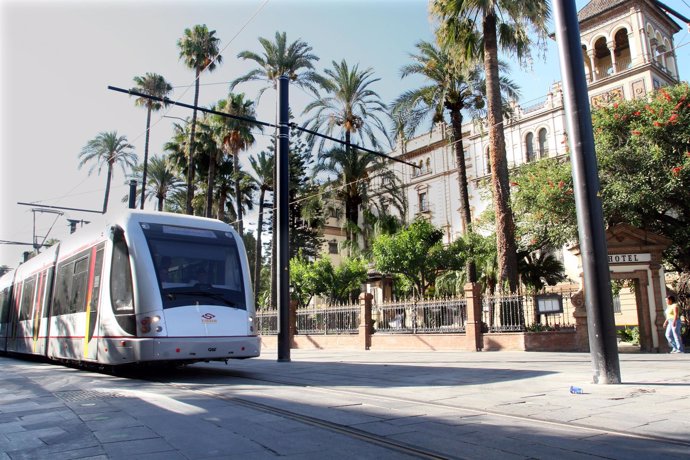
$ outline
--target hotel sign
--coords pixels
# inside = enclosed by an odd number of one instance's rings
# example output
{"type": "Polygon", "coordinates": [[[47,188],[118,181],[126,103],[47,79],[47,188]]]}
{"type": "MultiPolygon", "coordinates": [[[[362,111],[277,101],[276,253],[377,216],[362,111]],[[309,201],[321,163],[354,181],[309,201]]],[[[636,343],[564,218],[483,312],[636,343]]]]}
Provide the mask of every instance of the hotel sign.
{"type": "Polygon", "coordinates": [[[609,264],[633,264],[643,262],[651,262],[651,253],[632,253],[630,254],[613,254],[608,255],[608,260],[609,264]]]}

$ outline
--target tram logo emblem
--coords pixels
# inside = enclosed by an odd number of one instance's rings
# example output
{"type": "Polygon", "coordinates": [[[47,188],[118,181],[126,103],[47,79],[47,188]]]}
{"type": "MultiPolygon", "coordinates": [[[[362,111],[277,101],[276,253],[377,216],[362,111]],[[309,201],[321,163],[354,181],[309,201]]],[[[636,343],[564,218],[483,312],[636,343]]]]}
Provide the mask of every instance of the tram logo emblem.
{"type": "Polygon", "coordinates": [[[210,313],[206,313],[202,315],[201,314],[202,319],[202,323],[215,323],[218,321],[215,319],[215,315],[214,315],[210,313]]]}

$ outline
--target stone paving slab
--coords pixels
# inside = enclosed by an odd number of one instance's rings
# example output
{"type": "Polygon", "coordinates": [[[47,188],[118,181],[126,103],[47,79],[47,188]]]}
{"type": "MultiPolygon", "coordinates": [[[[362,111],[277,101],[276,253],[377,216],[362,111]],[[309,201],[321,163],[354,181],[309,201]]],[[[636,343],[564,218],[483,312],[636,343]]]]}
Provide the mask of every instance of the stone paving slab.
{"type": "Polygon", "coordinates": [[[555,458],[561,459],[600,458],[686,458],[690,443],[690,355],[621,355],[622,385],[592,385],[591,365],[588,354],[532,353],[401,352],[292,350],[293,362],[278,364],[275,354],[267,351],[261,359],[194,365],[180,371],[151,374],[152,380],[86,372],[67,367],[0,357],[0,460],[23,458],[169,459],[268,458],[279,456],[291,459],[354,458],[407,458],[404,453],[276,413],[269,413],[241,402],[254,402],[359,430],[379,438],[413,445],[454,458],[555,458]],[[680,440],[683,444],[624,435],[658,436],[680,440]],[[582,386],[584,395],[569,395],[569,385],[582,386]],[[591,430],[568,426],[567,422],[590,426],[591,430]],[[211,392],[221,395],[226,399],[208,397],[211,392]]]}

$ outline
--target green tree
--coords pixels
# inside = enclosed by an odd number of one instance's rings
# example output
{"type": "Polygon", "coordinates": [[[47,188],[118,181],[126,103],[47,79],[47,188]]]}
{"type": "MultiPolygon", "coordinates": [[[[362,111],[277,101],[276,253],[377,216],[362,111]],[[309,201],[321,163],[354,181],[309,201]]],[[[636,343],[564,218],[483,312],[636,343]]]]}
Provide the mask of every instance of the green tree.
{"type": "MultiPolygon", "coordinates": [[[[452,133],[452,144],[454,148],[458,175],[460,204],[459,210],[465,233],[472,230],[466,166],[462,133],[463,111],[467,111],[474,120],[484,115],[486,85],[481,68],[478,64],[469,61],[456,59],[453,54],[428,42],[422,41],[417,43],[418,54],[411,54],[412,64],[405,65],[401,70],[401,78],[413,75],[422,75],[428,84],[413,90],[408,90],[396,99],[392,105],[393,118],[398,118],[398,113],[406,118],[405,123],[411,136],[425,119],[431,119],[432,124],[444,121],[444,112],[448,112],[452,133]]],[[[518,98],[517,88],[514,83],[505,77],[501,77],[499,82],[502,93],[506,98],[518,98]]],[[[470,282],[476,282],[476,269],[471,262],[467,269],[470,282]]]]}
{"type": "Polygon", "coordinates": [[[180,51],[180,59],[183,59],[186,66],[195,71],[195,85],[194,106],[191,124],[188,160],[187,185],[187,193],[186,214],[193,214],[194,181],[195,135],[199,94],[200,74],[204,71],[212,72],[222,61],[222,57],[219,53],[219,40],[215,35],[215,31],[210,31],[205,25],[196,25],[191,29],[185,29],[183,37],[178,40],[177,45],[180,51]]]}
{"type": "MultiPolygon", "coordinates": [[[[135,105],[146,107],[147,111],[144,159],[142,174],[141,187],[142,191],[140,209],[144,209],[144,203],[146,196],[146,187],[148,183],[148,164],[149,144],[151,124],[151,112],[160,110],[163,106],[163,103],[144,97],[138,97],[135,101],[135,105]]],[[[133,77],[136,85],[132,90],[148,95],[160,98],[166,98],[172,90],[172,86],[161,75],[153,73],[146,73],[144,77],[138,76],[133,77]]]]}
{"type": "Polygon", "coordinates": [[[461,50],[461,55],[470,60],[483,58],[486,81],[491,170],[492,174],[491,186],[496,220],[497,250],[500,279],[507,282],[512,293],[517,289],[518,277],[513,215],[511,207],[508,168],[505,147],[498,55],[499,50],[516,55],[520,61],[528,57],[531,43],[530,28],[540,40],[545,39],[547,32],[546,25],[551,13],[548,0],[433,0],[431,12],[442,21],[437,36],[448,46],[461,50]]]}
{"type": "MultiPolygon", "coordinates": [[[[690,271],[690,111],[690,90],[687,82],[663,89],[648,98],[618,103],[593,111],[593,124],[601,187],[601,199],[605,220],[609,226],[624,222],[657,233],[670,239],[673,245],[665,252],[665,261],[679,271],[690,271]]],[[[520,224],[524,241],[557,247],[567,242],[577,240],[577,227],[570,162],[551,159],[522,166],[513,177],[515,206],[521,216],[520,224]]]]}
{"type": "Polygon", "coordinates": [[[362,283],[366,282],[367,274],[366,264],[362,258],[347,258],[338,267],[334,267],[330,259],[326,257],[322,257],[312,262],[300,255],[290,260],[290,274],[293,298],[297,301],[299,306],[306,307],[314,296],[324,296],[329,304],[353,302],[360,292],[362,283]]]}
{"type": "Polygon", "coordinates": [[[418,296],[423,297],[429,287],[433,285],[438,274],[448,268],[449,255],[442,243],[443,233],[426,220],[418,219],[413,222],[405,229],[394,235],[381,234],[373,243],[372,252],[376,269],[383,273],[399,274],[404,276],[414,284],[418,296]]]}
{"type": "Polygon", "coordinates": [[[99,175],[103,166],[106,166],[107,170],[106,186],[103,207],[103,214],[107,211],[112,175],[112,170],[115,165],[120,165],[126,175],[126,167],[131,168],[135,166],[137,162],[137,157],[133,150],[134,147],[128,143],[126,136],[118,136],[117,131],[110,132],[101,132],[93,139],[89,141],[82,149],[79,155],[79,169],[88,163],[93,163],[88,173],[89,175],[97,168],[99,175]]]}

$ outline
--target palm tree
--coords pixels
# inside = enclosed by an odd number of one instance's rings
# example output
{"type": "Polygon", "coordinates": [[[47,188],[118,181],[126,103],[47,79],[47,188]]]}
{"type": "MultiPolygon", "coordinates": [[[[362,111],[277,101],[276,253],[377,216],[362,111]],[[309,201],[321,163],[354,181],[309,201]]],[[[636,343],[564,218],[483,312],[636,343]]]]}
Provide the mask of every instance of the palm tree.
{"type": "MultiPolygon", "coordinates": [[[[293,42],[288,45],[286,33],[276,31],[274,43],[263,37],[258,38],[263,50],[263,55],[248,51],[243,51],[238,54],[238,58],[254,61],[259,67],[232,82],[230,86],[231,91],[239,84],[247,81],[266,80],[270,83],[269,87],[277,88],[278,77],[286,74],[295,85],[304,88],[313,89],[315,83],[321,81],[321,77],[314,71],[314,62],[320,59],[312,53],[312,47],[300,39],[293,42]]],[[[276,272],[273,265],[271,271],[272,276],[271,289],[271,304],[276,306],[276,272]]],[[[272,238],[272,266],[276,253],[276,238],[272,238]]],[[[277,127],[274,136],[274,150],[277,154],[278,138],[277,127]]],[[[259,98],[268,87],[263,87],[258,94],[259,98]]],[[[275,167],[274,169],[274,183],[275,181],[275,167]]]]}
{"type": "MultiPolygon", "coordinates": [[[[421,75],[427,80],[427,84],[419,88],[407,91],[397,98],[391,106],[393,119],[404,117],[407,130],[412,135],[423,121],[430,117],[432,124],[445,121],[444,112],[448,113],[451,122],[452,136],[458,174],[461,220],[464,226],[464,232],[472,231],[467,175],[462,135],[463,111],[467,110],[473,118],[477,119],[484,115],[485,101],[484,97],[486,85],[480,65],[466,61],[459,62],[443,48],[438,48],[432,43],[421,41],[416,44],[419,53],[410,55],[414,63],[402,66],[401,73],[402,79],[411,75],[421,75]]],[[[517,98],[517,89],[509,79],[501,77],[500,87],[505,97],[517,98]]],[[[476,282],[476,268],[473,262],[469,260],[467,268],[467,276],[470,282],[476,282]]]]}
{"type": "Polygon", "coordinates": [[[254,287],[255,301],[258,301],[258,297],[260,288],[260,283],[262,252],[262,236],[264,221],[265,193],[273,190],[273,178],[274,160],[272,155],[266,152],[262,151],[255,157],[250,157],[250,162],[254,173],[253,180],[260,191],[259,200],[257,229],[255,259],[254,287]]]}
{"type": "Polygon", "coordinates": [[[177,45],[180,51],[180,59],[184,59],[185,65],[195,71],[195,84],[194,107],[192,118],[189,147],[187,181],[187,197],[186,210],[187,214],[193,214],[194,178],[194,167],[195,135],[197,112],[196,108],[198,103],[200,78],[201,72],[205,70],[212,71],[223,61],[219,53],[219,39],[215,36],[215,31],[209,31],[206,25],[203,25],[196,25],[191,29],[185,29],[183,37],[177,41],[177,45]]]}
{"type": "MultiPolygon", "coordinates": [[[[386,131],[379,115],[387,115],[385,106],[376,92],[370,89],[370,85],[380,80],[373,77],[373,69],[359,70],[358,64],[350,68],[345,60],[340,63],[333,61],[333,68],[325,70],[327,79],[320,84],[325,94],[306,106],[304,113],[314,113],[306,123],[308,129],[322,132],[330,136],[340,135],[346,141],[345,149],[337,147],[325,152],[322,151],[325,139],[321,138],[318,144],[320,154],[318,170],[336,173],[344,186],[337,194],[345,204],[346,226],[351,227],[347,237],[350,242],[354,242],[354,232],[359,220],[359,208],[364,202],[366,177],[373,172],[367,168],[382,169],[373,154],[361,154],[350,147],[352,135],[358,136],[361,141],[368,140],[373,147],[378,147],[377,132],[386,138],[386,131]]],[[[307,137],[313,143],[314,135],[307,137]]]]}
{"type": "MultiPolygon", "coordinates": [[[[168,94],[172,91],[172,87],[161,75],[153,73],[146,73],[144,77],[139,76],[135,76],[134,79],[136,86],[133,90],[141,93],[160,98],[166,98],[168,94]]],[[[147,184],[148,161],[151,115],[152,111],[158,111],[163,107],[163,103],[148,98],[140,97],[135,100],[135,105],[139,106],[143,106],[147,108],[146,134],[145,141],[145,146],[141,193],[141,200],[140,209],[144,209],[144,203],[146,195],[145,189],[147,184]]]]}
{"type": "Polygon", "coordinates": [[[110,132],[101,132],[93,139],[89,141],[82,149],[79,155],[80,160],[79,169],[87,163],[94,163],[89,170],[89,176],[97,167],[99,175],[103,166],[107,165],[107,176],[105,194],[103,205],[103,214],[107,212],[113,166],[119,164],[122,168],[123,172],[126,172],[125,166],[131,168],[137,163],[137,156],[132,149],[134,148],[127,140],[126,136],[118,136],[117,131],[110,132]]]}
{"type": "MultiPolygon", "coordinates": [[[[307,128],[316,131],[320,131],[328,135],[342,135],[348,151],[353,135],[358,136],[363,143],[367,139],[372,147],[379,147],[376,134],[380,134],[387,139],[387,132],[379,115],[387,116],[387,109],[376,92],[369,87],[381,79],[373,77],[373,69],[369,68],[360,71],[358,64],[350,68],[345,60],[340,63],[332,61],[333,69],[325,69],[326,79],[319,84],[325,95],[320,95],[315,91],[316,100],[311,103],[304,109],[304,113],[314,112],[312,116],[306,123],[307,128]]],[[[319,150],[323,149],[325,139],[321,138],[319,142],[319,150]]],[[[315,136],[311,135],[307,139],[312,142],[315,136]]]]}
{"type": "MultiPolygon", "coordinates": [[[[359,219],[359,208],[368,205],[370,197],[370,184],[373,177],[380,177],[383,183],[395,183],[396,178],[394,174],[379,157],[369,153],[361,153],[354,149],[349,152],[345,149],[337,147],[320,154],[319,163],[315,168],[314,173],[324,172],[332,174],[336,177],[333,184],[333,192],[338,201],[345,204],[345,227],[348,243],[353,248],[356,244],[356,236],[359,231],[358,223],[359,219]]],[[[397,197],[391,196],[390,202],[395,203],[397,197]]]]}
{"type": "MultiPolygon", "coordinates": [[[[149,164],[147,181],[148,189],[142,188],[140,192],[144,194],[146,200],[155,197],[157,201],[157,211],[163,211],[164,207],[164,203],[167,197],[180,191],[184,184],[182,180],[174,173],[173,167],[165,157],[153,155],[150,159],[149,164]]],[[[134,167],[131,178],[142,182],[143,172],[143,164],[134,167]]],[[[123,198],[124,203],[127,197],[123,198]]]]}
{"type": "Polygon", "coordinates": [[[209,218],[213,216],[213,209],[214,189],[216,182],[217,169],[223,161],[224,151],[221,145],[221,141],[223,133],[222,127],[217,121],[215,116],[209,116],[204,114],[198,124],[197,138],[195,150],[201,153],[199,160],[199,167],[206,170],[206,193],[204,211],[204,215],[209,218]]]}
{"type": "Polygon", "coordinates": [[[487,82],[488,122],[490,143],[491,185],[495,209],[499,278],[502,284],[507,282],[510,291],[515,293],[518,283],[518,273],[513,213],[510,206],[510,195],[501,103],[498,54],[499,44],[503,51],[514,54],[521,60],[528,55],[531,42],[528,28],[533,28],[540,40],[546,37],[546,25],[551,13],[548,0],[434,0],[431,7],[432,13],[441,19],[442,23],[438,33],[440,39],[447,45],[460,50],[469,59],[482,58],[487,82]]]}
{"type": "MultiPolygon", "coordinates": [[[[303,88],[314,90],[315,84],[321,82],[322,78],[314,71],[314,62],[320,59],[312,53],[312,47],[299,39],[289,44],[287,42],[286,33],[276,31],[274,43],[263,37],[259,37],[259,41],[263,48],[263,56],[250,51],[241,51],[237,57],[246,60],[254,61],[259,67],[233,81],[230,86],[231,92],[238,84],[250,81],[263,80],[270,82],[270,87],[276,88],[278,78],[283,75],[287,75],[293,83],[303,88]]],[[[264,87],[259,92],[257,101],[263,93],[269,87],[264,87]]]]}
{"type": "MultiPolygon", "coordinates": [[[[254,144],[255,139],[251,132],[253,126],[248,122],[231,118],[216,116],[215,120],[219,125],[220,140],[224,150],[232,156],[234,169],[236,209],[238,213],[237,228],[239,233],[243,236],[243,222],[241,201],[242,197],[240,187],[242,176],[240,172],[239,157],[239,152],[247,149],[254,144]]],[[[244,93],[235,94],[230,92],[227,98],[218,102],[216,110],[225,113],[247,119],[256,120],[256,115],[253,102],[246,99],[244,93]]]]}

